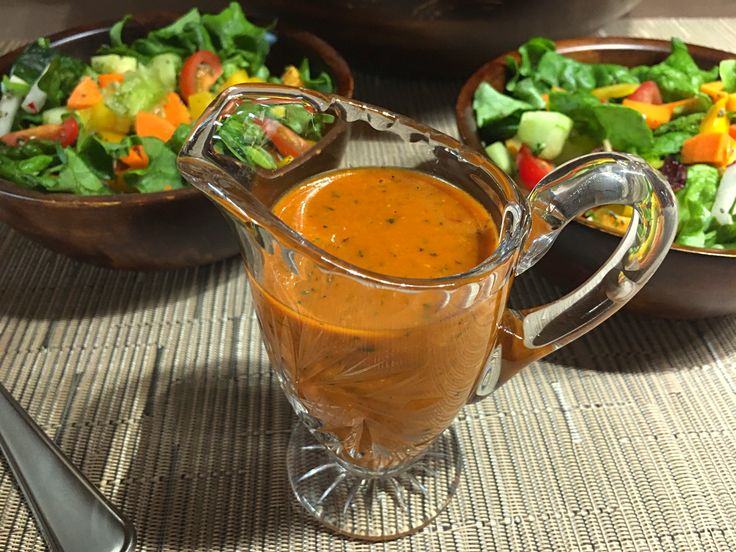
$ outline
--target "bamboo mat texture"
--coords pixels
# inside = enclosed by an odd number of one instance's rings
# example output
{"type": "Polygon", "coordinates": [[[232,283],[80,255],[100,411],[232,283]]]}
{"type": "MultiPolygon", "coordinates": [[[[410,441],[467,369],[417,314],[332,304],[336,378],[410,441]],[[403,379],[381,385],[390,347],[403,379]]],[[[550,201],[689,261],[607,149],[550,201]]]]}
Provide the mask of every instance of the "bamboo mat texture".
{"type": "MultiPolygon", "coordinates": [[[[444,514],[418,534],[391,543],[369,544],[343,539],[308,520],[294,501],[286,475],[285,452],[294,416],[272,373],[260,339],[241,265],[237,259],[177,272],[139,273],[106,270],[78,263],[49,252],[0,224],[0,380],[83,472],[136,523],[141,551],[327,550],[352,551],[498,550],[513,551],[736,550],[736,317],[689,322],[664,321],[622,312],[591,333],[527,369],[485,401],[466,407],[456,422],[467,464],[457,494],[444,514]]],[[[455,135],[452,108],[460,83],[400,80],[358,73],[356,97],[409,115],[455,135]]],[[[736,51],[736,19],[648,20],[624,20],[607,26],[600,34],[663,37],[675,34],[689,41],[736,51]]],[[[0,462],[0,551],[35,552],[46,548],[5,464],[0,462]]],[[[517,280],[513,301],[531,306],[553,298],[559,291],[534,275],[517,280]]]]}

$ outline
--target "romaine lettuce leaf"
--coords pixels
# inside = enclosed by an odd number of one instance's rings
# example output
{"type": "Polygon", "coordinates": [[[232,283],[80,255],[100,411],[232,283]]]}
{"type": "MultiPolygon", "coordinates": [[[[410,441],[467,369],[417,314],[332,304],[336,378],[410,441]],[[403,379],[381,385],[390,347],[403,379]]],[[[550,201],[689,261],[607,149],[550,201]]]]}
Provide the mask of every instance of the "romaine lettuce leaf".
{"type": "Polygon", "coordinates": [[[688,167],[686,185],[675,193],[678,205],[679,225],[676,242],[685,245],[696,247],[705,247],[706,239],[706,232],[712,220],[711,210],[715,197],[719,180],[719,174],[717,169],[711,166],[703,164],[696,164],[688,167]]]}
{"type": "Polygon", "coordinates": [[[105,104],[118,115],[128,117],[133,117],[140,111],[149,111],[157,105],[168,91],[166,87],[160,80],[157,72],[144,65],[140,65],[136,71],[127,73],[124,81],[117,87],[109,87],[105,89],[105,104]]]}

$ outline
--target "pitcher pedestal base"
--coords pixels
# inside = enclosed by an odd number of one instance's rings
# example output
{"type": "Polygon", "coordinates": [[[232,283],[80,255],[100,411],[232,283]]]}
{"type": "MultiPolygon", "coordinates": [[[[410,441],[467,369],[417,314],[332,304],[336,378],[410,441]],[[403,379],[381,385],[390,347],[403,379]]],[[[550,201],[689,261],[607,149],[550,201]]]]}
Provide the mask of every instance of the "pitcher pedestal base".
{"type": "Polygon", "coordinates": [[[457,435],[453,427],[445,431],[422,456],[404,470],[389,476],[372,477],[352,471],[336,461],[334,456],[315,440],[303,424],[299,421],[292,432],[287,453],[287,467],[291,486],[297,498],[311,516],[334,531],[355,538],[374,541],[388,540],[412,534],[430,523],[447,505],[457,488],[464,459],[457,435]]]}

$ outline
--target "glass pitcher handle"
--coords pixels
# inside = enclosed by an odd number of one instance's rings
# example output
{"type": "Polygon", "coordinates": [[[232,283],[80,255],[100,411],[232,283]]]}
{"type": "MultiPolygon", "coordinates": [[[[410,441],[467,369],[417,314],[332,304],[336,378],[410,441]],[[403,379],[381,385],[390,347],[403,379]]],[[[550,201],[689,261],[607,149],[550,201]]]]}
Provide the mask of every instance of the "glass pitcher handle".
{"type": "Polygon", "coordinates": [[[677,230],[677,209],[674,195],[668,182],[645,162],[633,156],[612,152],[600,152],[581,157],[559,167],[542,180],[528,197],[532,225],[516,267],[516,274],[520,274],[535,264],[549,249],[566,224],[589,209],[608,204],[632,205],[633,213],[628,229],[610,258],[582,285],[564,297],[545,305],[523,310],[506,309],[496,350],[496,377],[480,383],[477,394],[481,396],[490,392],[527,364],[561,347],[594,328],[622,307],[649,279],[663,260],[673,241],[677,230]]]}

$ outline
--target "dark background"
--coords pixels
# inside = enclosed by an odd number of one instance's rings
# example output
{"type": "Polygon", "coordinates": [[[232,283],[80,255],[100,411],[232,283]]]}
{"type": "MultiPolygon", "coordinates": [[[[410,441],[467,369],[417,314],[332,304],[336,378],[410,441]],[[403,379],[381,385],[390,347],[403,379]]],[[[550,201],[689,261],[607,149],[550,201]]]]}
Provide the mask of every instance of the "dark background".
{"type": "MultiPolygon", "coordinates": [[[[48,34],[72,26],[105,19],[115,19],[127,13],[148,10],[175,10],[180,11],[196,5],[201,9],[210,11],[223,7],[228,0],[0,0],[0,39],[6,40],[17,39],[30,39],[43,34],[48,34]]],[[[629,17],[736,17],[736,2],[732,0],[642,0],[640,4],[629,13],[629,17]]],[[[248,1],[244,0],[245,10],[248,14],[248,1]]],[[[554,0],[549,0],[550,5],[554,7],[554,0]]],[[[320,0],[305,0],[318,2],[320,0]]]]}

